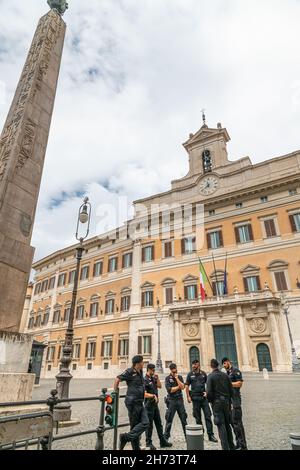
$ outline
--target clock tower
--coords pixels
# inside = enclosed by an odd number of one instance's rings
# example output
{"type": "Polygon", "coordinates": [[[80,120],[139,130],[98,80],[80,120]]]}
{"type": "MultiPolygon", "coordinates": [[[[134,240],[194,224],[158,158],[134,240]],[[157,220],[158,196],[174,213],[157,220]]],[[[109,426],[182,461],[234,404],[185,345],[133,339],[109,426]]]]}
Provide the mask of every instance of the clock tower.
{"type": "Polygon", "coordinates": [[[204,174],[203,175],[211,173],[221,167],[223,167],[231,163],[228,159],[227,144],[230,140],[230,137],[226,129],[222,127],[219,123],[216,128],[209,128],[205,123],[196,134],[190,134],[189,140],[183,144],[189,155],[189,164],[190,168],[187,177],[204,174]]]}

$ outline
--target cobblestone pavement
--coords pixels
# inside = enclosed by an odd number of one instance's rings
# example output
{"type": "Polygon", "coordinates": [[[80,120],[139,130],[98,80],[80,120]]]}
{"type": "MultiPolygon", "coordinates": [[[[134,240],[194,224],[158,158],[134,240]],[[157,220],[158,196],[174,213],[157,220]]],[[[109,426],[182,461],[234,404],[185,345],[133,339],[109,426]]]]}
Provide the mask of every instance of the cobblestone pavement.
{"type": "MultiPolygon", "coordinates": [[[[290,450],[289,432],[300,431],[300,375],[270,375],[270,380],[264,380],[261,374],[245,374],[245,381],[242,392],[243,402],[244,423],[248,442],[249,449],[264,450],[290,450]]],[[[59,433],[67,433],[95,428],[98,424],[100,408],[98,402],[72,403],[72,419],[79,420],[81,424],[72,428],[59,430],[59,433]]],[[[71,380],[71,396],[74,398],[82,396],[98,396],[102,387],[111,387],[113,380],[86,380],[71,380]]],[[[54,443],[54,449],[94,450],[97,435],[90,436],[83,436],[54,443]]],[[[171,438],[174,450],[185,450],[186,448],[179,419],[176,417],[173,423],[171,438]]],[[[40,387],[34,389],[34,399],[46,399],[49,395],[49,391],[56,386],[54,380],[42,380],[40,387]]],[[[123,423],[128,421],[125,407],[122,399],[119,422],[123,423]]],[[[105,437],[105,449],[112,449],[112,432],[108,431],[105,437]]],[[[220,445],[210,443],[205,436],[205,450],[212,450],[220,449],[220,445]]],[[[188,421],[191,425],[194,421],[192,416],[191,405],[186,404],[189,417],[188,421]]],[[[160,407],[164,419],[165,407],[163,400],[164,392],[160,392],[161,396],[160,407]]],[[[159,449],[159,444],[154,430],[154,443],[159,449]]],[[[145,441],[143,435],[142,446],[145,441]]]]}

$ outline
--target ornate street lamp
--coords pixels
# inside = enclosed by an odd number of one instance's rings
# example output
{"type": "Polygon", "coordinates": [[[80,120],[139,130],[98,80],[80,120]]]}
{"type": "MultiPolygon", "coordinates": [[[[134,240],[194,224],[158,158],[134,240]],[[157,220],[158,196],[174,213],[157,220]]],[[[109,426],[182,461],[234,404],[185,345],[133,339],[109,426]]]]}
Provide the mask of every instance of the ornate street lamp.
{"type": "MultiPolygon", "coordinates": [[[[58,398],[65,400],[69,398],[69,387],[72,376],[70,372],[70,365],[72,361],[73,338],[74,334],[74,321],[78,288],[80,269],[80,265],[84,249],[83,244],[84,240],[88,237],[90,229],[91,211],[91,205],[88,198],[85,198],[83,203],[79,208],[76,232],[76,239],[80,242],[76,249],[76,256],[77,262],[75,274],[71,305],[67,329],[60,362],[60,373],[56,376],[57,382],[56,387],[58,394],[58,398]],[[87,224],[86,230],[84,236],[79,236],[80,226],[87,224]]],[[[71,403],[61,403],[56,406],[55,411],[55,421],[70,421],[71,417],[71,403]]]]}
{"type": "Polygon", "coordinates": [[[157,300],[157,307],[156,320],[158,328],[158,351],[156,364],[156,368],[158,373],[162,373],[164,372],[163,367],[161,356],[160,345],[160,330],[161,324],[163,317],[160,307],[159,302],[159,300],[157,300]]]}
{"type": "Polygon", "coordinates": [[[289,307],[286,302],[284,296],[281,296],[283,312],[286,318],[289,335],[290,339],[292,356],[292,368],[293,372],[300,372],[300,361],[297,356],[296,350],[294,346],[292,334],[290,326],[289,317],[288,319],[289,314],[288,309],[289,311],[289,307]]]}

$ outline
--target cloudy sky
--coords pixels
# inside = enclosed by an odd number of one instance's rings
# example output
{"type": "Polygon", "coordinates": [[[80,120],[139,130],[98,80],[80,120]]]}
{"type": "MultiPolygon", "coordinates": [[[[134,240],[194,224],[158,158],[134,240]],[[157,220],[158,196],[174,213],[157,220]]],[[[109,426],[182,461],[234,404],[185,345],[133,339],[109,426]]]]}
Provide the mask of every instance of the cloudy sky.
{"type": "MultiPolygon", "coordinates": [[[[73,242],[78,207],[83,196],[88,194],[94,207],[92,235],[109,227],[105,214],[110,203],[120,207],[121,217],[125,217],[127,204],[138,198],[169,189],[171,180],[184,176],[188,169],[187,155],[181,144],[186,141],[190,132],[196,132],[201,126],[201,109],[206,108],[208,126],[215,127],[218,121],[227,127],[232,139],[228,149],[231,161],[246,156],[257,162],[300,149],[299,123],[300,119],[300,0],[116,0],[69,0],[70,7],[64,18],[68,26],[59,84],[33,238],[37,259],[73,242]]],[[[39,17],[47,11],[47,0],[0,0],[0,124],[2,128],[39,17]]]]}

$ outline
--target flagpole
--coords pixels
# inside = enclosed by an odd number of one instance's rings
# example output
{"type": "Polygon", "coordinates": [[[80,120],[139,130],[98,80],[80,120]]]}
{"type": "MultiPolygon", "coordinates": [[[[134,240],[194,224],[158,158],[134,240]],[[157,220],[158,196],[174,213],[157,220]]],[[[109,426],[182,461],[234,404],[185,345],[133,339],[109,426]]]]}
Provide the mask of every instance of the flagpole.
{"type": "Polygon", "coordinates": [[[199,256],[198,257],[199,263],[202,267],[205,273],[207,280],[212,291],[213,292],[212,284],[211,283],[206,271],[204,266],[199,256]]]}
{"type": "Polygon", "coordinates": [[[215,273],[216,285],[216,289],[217,297],[219,297],[219,290],[218,286],[217,275],[215,261],[213,252],[212,251],[212,256],[214,269],[215,273]]]}
{"type": "Polygon", "coordinates": [[[225,265],[224,278],[223,283],[224,291],[224,295],[225,295],[229,294],[228,293],[228,289],[227,285],[228,287],[227,276],[227,268],[228,256],[228,252],[226,252],[225,265]],[[225,276],[226,278],[226,294],[225,293],[225,276]]]}

